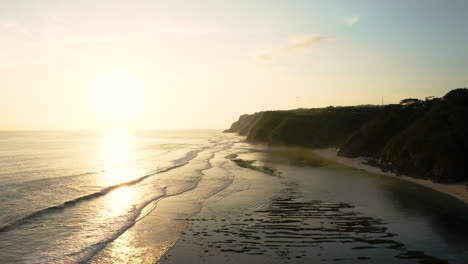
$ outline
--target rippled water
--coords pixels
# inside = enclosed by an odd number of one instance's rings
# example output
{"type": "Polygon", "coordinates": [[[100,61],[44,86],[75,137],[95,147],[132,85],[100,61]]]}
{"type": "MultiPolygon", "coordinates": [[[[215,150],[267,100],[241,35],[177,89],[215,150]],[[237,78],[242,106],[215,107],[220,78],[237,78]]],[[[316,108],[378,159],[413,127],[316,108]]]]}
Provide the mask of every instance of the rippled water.
{"type": "Polygon", "coordinates": [[[226,197],[207,204],[199,214],[185,219],[188,223],[187,234],[162,258],[162,263],[186,263],[194,258],[200,263],[391,263],[468,263],[468,230],[466,226],[468,219],[468,206],[455,199],[415,184],[342,166],[315,156],[308,149],[268,148],[246,144],[236,144],[230,152],[236,154],[229,168],[236,176],[233,183],[222,192],[226,197]]]}
{"type": "Polygon", "coordinates": [[[110,131],[105,133],[87,132],[0,132],[0,263],[153,263],[158,260],[164,263],[285,263],[330,262],[355,263],[468,263],[468,206],[450,197],[414,184],[337,165],[314,156],[307,150],[256,146],[241,142],[243,138],[214,131],[194,131],[140,132],[110,131]]]}
{"type": "Polygon", "coordinates": [[[179,194],[195,188],[201,177],[194,171],[190,174],[169,174],[170,171],[185,166],[202,152],[208,149],[212,150],[229,146],[230,142],[221,137],[217,131],[193,131],[143,132],[111,131],[106,133],[78,132],[4,132],[0,133],[0,226],[0,263],[45,263],[78,262],[86,260],[134,224],[142,209],[148,204],[161,198],[179,194]]]}

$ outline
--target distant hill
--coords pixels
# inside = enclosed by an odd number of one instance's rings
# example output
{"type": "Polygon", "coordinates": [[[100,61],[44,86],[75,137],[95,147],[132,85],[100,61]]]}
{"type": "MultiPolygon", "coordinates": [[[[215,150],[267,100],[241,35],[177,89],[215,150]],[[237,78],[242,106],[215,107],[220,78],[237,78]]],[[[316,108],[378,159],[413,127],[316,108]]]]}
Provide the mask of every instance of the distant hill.
{"type": "Polygon", "coordinates": [[[451,91],[442,98],[435,98],[431,97],[423,101],[412,98],[402,100],[400,104],[381,107],[375,106],[332,107],[283,111],[270,111],[260,112],[250,115],[242,115],[226,132],[234,132],[246,136],[249,142],[273,145],[286,145],[318,148],[327,147],[336,147],[340,149],[339,155],[350,157],[364,156],[374,158],[375,165],[384,164],[399,172],[420,177],[429,178],[439,182],[454,182],[468,179],[468,157],[466,153],[468,148],[468,88],[459,88],[451,91]]]}

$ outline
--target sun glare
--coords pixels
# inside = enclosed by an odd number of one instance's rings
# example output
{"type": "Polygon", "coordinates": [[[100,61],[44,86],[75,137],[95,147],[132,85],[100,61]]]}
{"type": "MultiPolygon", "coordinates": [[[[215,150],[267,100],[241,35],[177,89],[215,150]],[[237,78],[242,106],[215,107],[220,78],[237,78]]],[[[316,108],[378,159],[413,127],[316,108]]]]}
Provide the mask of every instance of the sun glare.
{"type": "Polygon", "coordinates": [[[138,173],[137,169],[129,165],[135,158],[134,153],[134,140],[131,134],[125,130],[110,130],[103,135],[102,146],[102,155],[104,163],[105,175],[109,178],[110,184],[114,184],[127,181],[134,178],[138,173]]]}
{"type": "Polygon", "coordinates": [[[104,73],[95,80],[92,84],[92,88],[94,92],[94,102],[96,109],[96,113],[106,122],[127,122],[132,120],[139,113],[143,110],[144,100],[144,86],[142,80],[135,74],[130,71],[124,70],[113,70],[104,73]]]}

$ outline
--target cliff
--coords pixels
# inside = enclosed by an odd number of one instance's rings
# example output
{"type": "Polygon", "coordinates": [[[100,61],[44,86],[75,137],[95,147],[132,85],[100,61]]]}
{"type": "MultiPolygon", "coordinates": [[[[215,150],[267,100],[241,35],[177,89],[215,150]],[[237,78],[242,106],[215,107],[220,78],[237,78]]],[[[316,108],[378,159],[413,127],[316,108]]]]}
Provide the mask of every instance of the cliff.
{"type": "Polygon", "coordinates": [[[241,115],[238,121],[234,122],[229,129],[223,131],[226,133],[238,133],[239,135],[246,136],[250,133],[250,131],[256,124],[261,118],[263,116],[263,112],[257,112],[259,113],[241,115]]]}
{"type": "Polygon", "coordinates": [[[450,92],[440,100],[431,103],[431,104],[424,113],[401,132],[389,139],[380,155],[382,160],[390,162],[403,172],[433,179],[440,182],[450,182],[464,180],[468,179],[468,157],[467,153],[468,145],[468,89],[458,89],[450,92]]]}
{"type": "Polygon", "coordinates": [[[344,143],[349,136],[364,123],[374,116],[379,111],[379,107],[367,106],[358,106],[354,107],[333,107],[310,109],[302,109],[286,111],[267,111],[255,124],[248,135],[247,140],[251,142],[273,145],[288,145],[312,147],[323,147],[338,146],[344,143]]]}
{"type": "Polygon", "coordinates": [[[384,166],[388,169],[407,174],[430,179],[440,182],[454,182],[468,179],[468,172],[466,168],[468,163],[468,157],[465,153],[468,148],[468,89],[455,89],[441,98],[431,98],[424,101],[410,98],[403,100],[397,105],[388,105],[384,107],[370,106],[336,107],[259,112],[252,115],[243,115],[225,132],[235,132],[245,136],[249,142],[273,145],[286,145],[318,148],[327,147],[336,147],[340,149],[339,155],[350,157],[366,156],[372,158],[375,165],[384,166]]]}

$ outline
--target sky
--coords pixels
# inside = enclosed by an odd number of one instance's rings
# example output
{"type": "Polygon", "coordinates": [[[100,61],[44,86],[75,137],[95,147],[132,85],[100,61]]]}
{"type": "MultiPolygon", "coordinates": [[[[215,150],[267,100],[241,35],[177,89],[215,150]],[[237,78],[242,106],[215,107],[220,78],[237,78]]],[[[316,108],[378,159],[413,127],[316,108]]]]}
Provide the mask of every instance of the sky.
{"type": "Polygon", "coordinates": [[[210,0],[132,1],[110,0],[1,0],[0,5],[0,130],[62,130],[81,129],[88,130],[122,128],[131,129],[225,129],[242,114],[268,110],[368,104],[394,103],[409,97],[442,96],[452,89],[468,86],[468,0],[398,0],[390,1],[358,0],[303,0],[236,0],[228,1],[210,0]]]}

